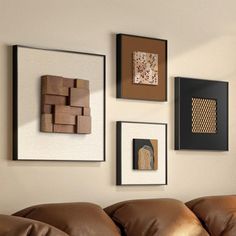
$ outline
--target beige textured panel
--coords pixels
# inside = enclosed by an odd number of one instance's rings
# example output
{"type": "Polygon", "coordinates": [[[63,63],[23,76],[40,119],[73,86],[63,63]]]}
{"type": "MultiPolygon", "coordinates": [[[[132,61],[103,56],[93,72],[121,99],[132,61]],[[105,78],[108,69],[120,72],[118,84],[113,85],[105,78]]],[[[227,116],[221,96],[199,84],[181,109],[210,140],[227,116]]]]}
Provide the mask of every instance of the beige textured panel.
{"type": "Polygon", "coordinates": [[[195,133],[211,133],[213,134],[217,132],[217,104],[216,100],[212,99],[194,98],[192,98],[192,132],[195,133]]]}

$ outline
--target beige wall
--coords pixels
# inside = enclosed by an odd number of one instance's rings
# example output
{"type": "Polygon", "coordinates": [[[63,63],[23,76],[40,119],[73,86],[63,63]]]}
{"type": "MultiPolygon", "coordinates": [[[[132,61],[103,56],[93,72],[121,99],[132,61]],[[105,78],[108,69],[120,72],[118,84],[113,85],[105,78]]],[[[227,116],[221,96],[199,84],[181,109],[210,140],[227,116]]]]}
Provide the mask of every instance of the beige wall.
{"type": "Polygon", "coordinates": [[[236,189],[236,117],[236,16],[235,12],[236,4],[235,0],[147,0],[143,1],[135,0],[42,0],[38,1],[30,0],[0,0],[0,175],[0,213],[10,213],[27,206],[34,204],[50,202],[91,201],[106,206],[114,202],[126,199],[138,198],[171,197],[186,200],[202,195],[223,194],[235,193],[236,189]],[[11,113],[11,51],[8,47],[13,44],[22,44],[34,46],[102,53],[107,55],[107,161],[103,163],[32,162],[21,162],[11,161],[11,113]],[[184,76],[220,80],[226,80],[230,82],[230,152],[174,151],[174,124],[173,76],[184,76]],[[168,186],[155,187],[116,187],[115,182],[115,120],[147,121],[154,122],[168,122],[168,172],[169,182],[168,186]],[[115,33],[126,33],[168,39],[168,103],[115,99],[115,87],[115,33]]]}

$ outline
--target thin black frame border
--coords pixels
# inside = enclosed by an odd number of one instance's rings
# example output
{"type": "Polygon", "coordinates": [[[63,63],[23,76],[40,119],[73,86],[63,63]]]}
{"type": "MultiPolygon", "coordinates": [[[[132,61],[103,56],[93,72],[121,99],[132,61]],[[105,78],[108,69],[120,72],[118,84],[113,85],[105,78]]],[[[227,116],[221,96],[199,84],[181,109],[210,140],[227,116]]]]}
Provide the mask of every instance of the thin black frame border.
{"type": "Polygon", "coordinates": [[[168,152],[167,154],[168,145],[167,140],[168,142],[168,128],[167,130],[168,125],[167,123],[163,123],[147,122],[143,122],[125,121],[117,121],[116,124],[116,185],[119,186],[164,186],[168,185],[168,152]],[[165,147],[166,151],[165,162],[166,160],[165,173],[165,183],[163,184],[122,184],[122,170],[121,166],[122,160],[121,152],[122,148],[122,139],[121,141],[122,133],[122,124],[124,123],[128,123],[143,124],[160,125],[164,125],[165,127],[166,139],[166,143],[165,147]]]}
{"type": "Polygon", "coordinates": [[[134,35],[129,34],[125,34],[119,33],[120,34],[116,34],[116,85],[116,98],[125,99],[135,100],[150,101],[163,102],[167,102],[168,100],[168,40],[159,38],[150,37],[134,35]],[[166,82],[166,93],[165,100],[145,99],[131,98],[123,97],[122,92],[122,78],[121,74],[122,68],[122,39],[121,41],[122,36],[134,37],[146,39],[161,41],[164,41],[165,43],[165,48],[166,58],[165,62],[166,66],[165,68],[166,76],[165,80],[166,82]]]}
{"type": "Polygon", "coordinates": [[[174,79],[174,88],[175,106],[174,110],[175,109],[175,134],[174,148],[175,150],[190,151],[200,151],[219,152],[224,152],[229,151],[229,82],[227,81],[216,80],[202,79],[197,78],[187,77],[176,76],[174,79]],[[181,147],[180,128],[180,104],[179,100],[180,92],[180,78],[196,80],[200,81],[213,82],[222,82],[227,83],[227,95],[226,93],[227,101],[227,108],[226,106],[227,112],[227,119],[226,117],[227,125],[227,149],[224,150],[220,149],[199,149],[187,148],[183,148],[181,147]]]}
{"type": "Polygon", "coordinates": [[[34,47],[22,45],[13,45],[12,48],[13,48],[12,52],[13,62],[12,69],[13,67],[13,81],[12,85],[13,97],[13,108],[12,106],[13,112],[13,121],[12,119],[13,125],[13,154],[12,152],[13,157],[13,161],[44,161],[49,162],[47,161],[68,162],[105,162],[106,160],[106,55],[104,54],[100,54],[84,52],[66,50],[56,49],[50,49],[46,48],[34,47]],[[44,159],[46,160],[38,159],[18,159],[18,48],[24,48],[40,50],[56,52],[61,52],[66,53],[86,55],[102,57],[103,59],[103,74],[104,72],[103,81],[103,114],[104,118],[103,125],[103,152],[104,152],[103,156],[103,160],[72,160],[44,159]]]}

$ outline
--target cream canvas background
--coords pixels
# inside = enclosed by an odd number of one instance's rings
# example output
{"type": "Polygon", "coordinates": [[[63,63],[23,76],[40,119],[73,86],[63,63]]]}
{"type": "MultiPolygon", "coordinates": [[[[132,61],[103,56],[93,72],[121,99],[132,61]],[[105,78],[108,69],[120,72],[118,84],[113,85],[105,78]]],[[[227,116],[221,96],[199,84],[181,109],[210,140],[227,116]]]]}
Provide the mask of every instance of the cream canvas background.
{"type": "Polygon", "coordinates": [[[95,160],[102,161],[104,158],[104,146],[103,142],[104,136],[104,98],[103,94],[104,80],[104,57],[73,53],[43,50],[28,48],[18,47],[18,159],[59,160],[87,160],[91,161],[95,160]],[[40,116],[40,101],[41,97],[40,90],[40,77],[45,74],[63,76],[67,78],[82,78],[90,81],[90,102],[92,122],[92,132],[88,135],[64,134],[39,132],[40,116]]]}
{"type": "Polygon", "coordinates": [[[111,0],[53,0],[49,1],[15,0],[0,0],[0,151],[0,213],[10,213],[30,205],[49,202],[90,201],[106,206],[120,200],[139,198],[174,197],[185,201],[202,195],[229,194],[236,192],[236,108],[235,104],[236,98],[236,4],[235,0],[227,0],[223,2],[219,0],[149,0],[145,1],[129,0],[125,1],[111,0]],[[34,46],[100,53],[107,55],[107,161],[103,163],[31,162],[11,162],[11,133],[12,109],[11,88],[12,84],[11,51],[9,46],[13,44],[22,44],[34,46]],[[184,76],[229,81],[229,128],[230,152],[174,151],[174,76],[184,76]],[[168,122],[168,186],[143,186],[119,187],[115,186],[116,167],[115,162],[115,120],[145,121],[152,122],[168,122]],[[115,98],[116,91],[115,42],[115,33],[126,33],[168,39],[168,102],[133,101],[115,98]]]}

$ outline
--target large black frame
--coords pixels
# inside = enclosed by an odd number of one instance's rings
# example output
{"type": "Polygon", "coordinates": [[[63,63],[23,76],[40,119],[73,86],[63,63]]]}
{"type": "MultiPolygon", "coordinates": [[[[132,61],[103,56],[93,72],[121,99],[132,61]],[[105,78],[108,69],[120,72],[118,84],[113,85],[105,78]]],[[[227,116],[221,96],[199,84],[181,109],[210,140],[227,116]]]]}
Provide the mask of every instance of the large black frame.
{"type": "Polygon", "coordinates": [[[105,162],[106,160],[106,55],[102,54],[91,53],[74,51],[66,50],[54,49],[50,49],[37,47],[33,47],[22,45],[14,45],[12,46],[13,66],[13,82],[12,86],[13,94],[13,121],[12,119],[13,125],[13,160],[26,161],[56,161],[63,162],[67,161],[72,162],[105,162]],[[104,73],[103,84],[103,98],[104,112],[103,117],[104,115],[103,127],[104,125],[103,132],[103,160],[67,160],[47,159],[43,160],[39,159],[19,159],[18,156],[18,48],[25,48],[42,50],[49,51],[60,52],[76,54],[80,54],[94,56],[99,56],[103,58],[103,69],[104,73]]]}
{"type": "Polygon", "coordinates": [[[228,82],[220,81],[207,80],[188,78],[180,77],[176,77],[175,80],[175,150],[185,149],[206,150],[211,150],[228,151],[228,82]],[[192,98],[198,98],[213,99],[217,101],[217,132],[212,134],[208,133],[192,133],[192,98]]]}
{"type": "Polygon", "coordinates": [[[168,157],[167,150],[167,139],[168,141],[167,134],[168,136],[167,129],[167,123],[161,123],[145,122],[141,122],[123,121],[117,121],[116,124],[116,185],[121,186],[154,186],[167,185],[168,183],[168,162],[167,155],[168,157]],[[123,184],[122,181],[122,158],[121,154],[122,146],[122,139],[121,141],[122,135],[122,123],[126,123],[145,124],[164,125],[165,127],[166,140],[165,141],[166,144],[165,149],[166,153],[165,160],[166,165],[165,168],[165,184],[123,184]]]}

